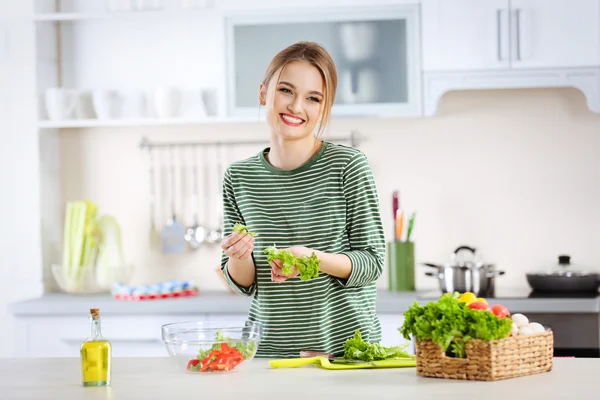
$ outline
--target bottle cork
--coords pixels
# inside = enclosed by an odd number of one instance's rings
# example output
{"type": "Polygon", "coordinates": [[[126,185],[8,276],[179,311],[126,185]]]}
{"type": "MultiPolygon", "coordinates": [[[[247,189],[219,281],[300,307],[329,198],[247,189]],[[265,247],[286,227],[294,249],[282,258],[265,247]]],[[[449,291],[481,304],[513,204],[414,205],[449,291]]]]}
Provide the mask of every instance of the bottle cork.
{"type": "Polygon", "coordinates": [[[97,320],[99,317],[99,309],[97,308],[93,308],[89,310],[92,317],[92,319],[97,320]]]}

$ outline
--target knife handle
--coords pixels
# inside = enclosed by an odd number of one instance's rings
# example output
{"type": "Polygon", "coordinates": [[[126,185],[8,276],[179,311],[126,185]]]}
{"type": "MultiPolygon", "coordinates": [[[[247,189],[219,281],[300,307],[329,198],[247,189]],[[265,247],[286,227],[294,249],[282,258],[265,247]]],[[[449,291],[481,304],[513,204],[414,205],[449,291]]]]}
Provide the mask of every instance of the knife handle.
{"type": "Polygon", "coordinates": [[[317,361],[319,357],[308,357],[304,358],[282,359],[277,360],[273,360],[269,361],[269,365],[273,368],[284,368],[289,367],[294,368],[303,366],[313,364],[317,361]]]}

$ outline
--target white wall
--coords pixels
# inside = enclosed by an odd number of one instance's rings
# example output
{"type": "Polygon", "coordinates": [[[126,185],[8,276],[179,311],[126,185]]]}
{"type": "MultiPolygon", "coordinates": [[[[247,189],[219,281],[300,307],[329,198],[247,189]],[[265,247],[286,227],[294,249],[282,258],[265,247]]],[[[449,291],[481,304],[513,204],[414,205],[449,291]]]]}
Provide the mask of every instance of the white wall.
{"type": "MultiPolygon", "coordinates": [[[[507,273],[497,281],[500,287],[527,286],[524,274],[556,260],[558,253],[570,253],[574,263],[581,263],[600,271],[600,248],[596,244],[600,222],[600,161],[600,116],[589,113],[582,94],[575,90],[540,90],[480,91],[450,93],[443,99],[438,116],[431,118],[384,120],[375,119],[334,121],[329,135],[344,135],[355,128],[368,138],[361,146],[370,159],[379,189],[386,233],[391,238],[391,191],[401,190],[401,203],[408,212],[417,211],[415,233],[417,261],[445,261],[457,245],[467,244],[479,247],[487,258],[507,273]]],[[[126,258],[138,268],[133,283],[147,283],[170,278],[195,279],[203,290],[226,290],[215,271],[219,261],[219,250],[214,248],[174,257],[163,256],[148,249],[148,194],[147,155],[136,147],[144,135],[156,141],[266,138],[266,127],[260,123],[188,127],[101,129],[62,132],[60,142],[62,181],[63,200],[88,198],[100,204],[100,213],[115,215],[122,224],[126,258]]],[[[256,153],[263,145],[230,150],[227,162],[256,153]]],[[[436,281],[422,275],[423,267],[417,271],[417,288],[436,288],[436,281]]],[[[178,205],[187,207],[188,199],[178,198],[178,205]]],[[[160,221],[166,221],[168,214],[163,206],[160,221]]],[[[386,286],[387,274],[378,282],[382,288],[386,286]]],[[[183,217],[191,224],[189,206],[183,217]]]]}

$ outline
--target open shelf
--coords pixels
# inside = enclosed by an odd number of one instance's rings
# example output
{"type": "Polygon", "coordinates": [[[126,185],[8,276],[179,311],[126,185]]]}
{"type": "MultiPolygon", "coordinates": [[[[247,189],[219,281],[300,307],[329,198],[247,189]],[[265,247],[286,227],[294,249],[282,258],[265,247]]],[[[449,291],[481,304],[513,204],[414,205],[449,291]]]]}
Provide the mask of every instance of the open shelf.
{"type": "Polygon", "coordinates": [[[34,15],[33,20],[37,22],[69,22],[95,20],[134,20],[158,18],[181,17],[189,16],[190,14],[203,13],[215,10],[211,8],[197,9],[165,10],[147,11],[115,12],[78,12],[40,13],[34,15]]]}
{"type": "Polygon", "coordinates": [[[152,118],[130,119],[115,119],[109,120],[87,119],[78,119],[58,121],[46,120],[42,120],[38,122],[39,129],[57,129],[80,128],[106,127],[110,128],[115,127],[138,127],[161,126],[173,126],[205,124],[230,123],[243,123],[262,122],[255,118],[234,118],[212,117],[204,118],[182,118],[164,119],[152,118]]]}

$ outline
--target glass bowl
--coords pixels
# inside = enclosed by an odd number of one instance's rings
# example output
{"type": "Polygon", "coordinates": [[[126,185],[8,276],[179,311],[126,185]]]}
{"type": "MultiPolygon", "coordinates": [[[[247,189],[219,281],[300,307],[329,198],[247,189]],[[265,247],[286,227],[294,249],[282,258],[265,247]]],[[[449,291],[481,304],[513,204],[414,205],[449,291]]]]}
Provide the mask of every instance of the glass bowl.
{"type": "Polygon", "coordinates": [[[91,294],[110,293],[114,283],[128,283],[133,271],[133,267],[128,265],[122,266],[107,267],[85,266],[69,267],[58,264],[51,265],[53,275],[61,291],[71,294],[91,294]]]}
{"type": "Polygon", "coordinates": [[[262,329],[260,322],[247,321],[243,324],[239,322],[209,322],[181,322],[162,325],[162,337],[168,353],[180,371],[203,374],[210,373],[223,373],[239,371],[245,367],[254,358],[261,337],[262,329]]]}

